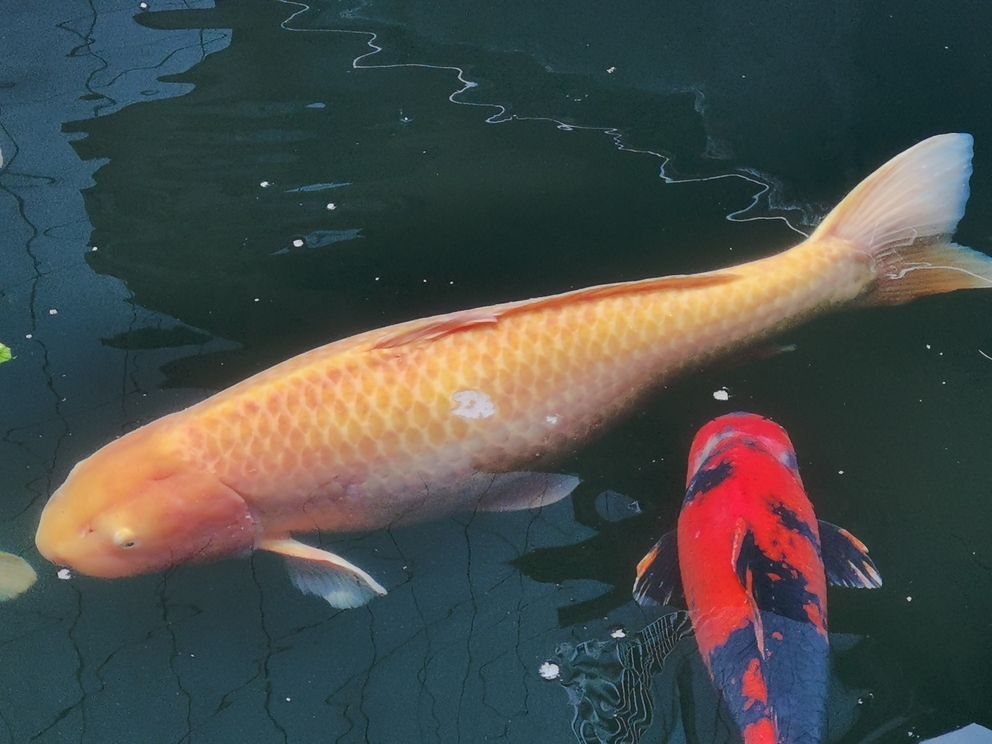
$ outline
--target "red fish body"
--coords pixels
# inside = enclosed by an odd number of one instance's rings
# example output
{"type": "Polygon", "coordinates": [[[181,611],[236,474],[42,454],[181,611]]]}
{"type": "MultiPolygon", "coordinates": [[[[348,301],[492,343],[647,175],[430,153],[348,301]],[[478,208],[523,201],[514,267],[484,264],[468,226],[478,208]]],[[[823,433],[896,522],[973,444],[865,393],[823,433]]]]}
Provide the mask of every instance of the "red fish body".
{"type": "Polygon", "coordinates": [[[700,652],[713,682],[747,744],[819,742],[824,738],[829,661],[826,583],[867,588],[880,587],[881,579],[863,544],[846,531],[816,519],[799,474],[794,448],[786,432],[773,422],[753,414],[737,413],[714,419],[697,433],[690,452],[686,494],[676,532],[664,535],[640,563],[634,593],[641,604],[666,603],[681,584],[700,652]]]}

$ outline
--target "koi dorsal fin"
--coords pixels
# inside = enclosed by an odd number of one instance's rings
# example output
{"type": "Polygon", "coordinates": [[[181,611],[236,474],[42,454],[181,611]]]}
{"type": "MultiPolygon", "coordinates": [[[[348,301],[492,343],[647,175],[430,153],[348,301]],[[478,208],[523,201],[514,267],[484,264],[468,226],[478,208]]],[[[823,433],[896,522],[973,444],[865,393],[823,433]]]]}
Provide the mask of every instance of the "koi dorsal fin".
{"type": "Polygon", "coordinates": [[[422,324],[418,323],[412,328],[407,324],[396,334],[387,336],[378,341],[372,348],[377,349],[389,349],[421,342],[429,342],[445,336],[479,326],[496,324],[500,316],[491,310],[481,309],[457,313],[430,319],[422,324]]]}
{"type": "Polygon", "coordinates": [[[503,318],[526,313],[563,308],[572,304],[659,291],[690,290],[722,285],[737,280],[737,275],[727,272],[714,272],[692,275],[679,275],[628,282],[600,285],[561,294],[454,313],[405,324],[396,328],[394,333],[385,335],[372,346],[374,350],[395,348],[422,342],[431,342],[450,335],[478,327],[497,324],[503,318]]]}

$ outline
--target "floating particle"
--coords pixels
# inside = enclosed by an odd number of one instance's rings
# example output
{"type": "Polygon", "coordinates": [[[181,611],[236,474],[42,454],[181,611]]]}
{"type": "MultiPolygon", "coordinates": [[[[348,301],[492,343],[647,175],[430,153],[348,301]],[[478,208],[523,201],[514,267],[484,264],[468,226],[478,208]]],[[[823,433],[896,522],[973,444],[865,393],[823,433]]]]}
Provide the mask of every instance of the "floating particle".
{"type": "Polygon", "coordinates": [[[29,339],[29,340],[33,338],[33,334],[29,333],[27,334],[25,334],[25,339],[29,339]]]}
{"type": "Polygon", "coordinates": [[[845,471],[841,469],[837,471],[839,475],[844,475],[845,471]]]}
{"type": "Polygon", "coordinates": [[[931,344],[928,343],[924,345],[927,350],[931,350],[931,344]]]}
{"type": "Polygon", "coordinates": [[[260,298],[258,297],[257,297],[253,299],[253,302],[257,303],[260,302],[260,298]]]}
{"type": "Polygon", "coordinates": [[[911,602],[913,601],[913,597],[911,596],[907,596],[906,599],[907,602],[911,602]]]}
{"type": "Polygon", "coordinates": [[[0,601],[6,601],[14,598],[24,593],[35,583],[37,576],[33,568],[20,556],[0,551],[0,601]]]}
{"type": "Polygon", "coordinates": [[[322,109],[326,108],[326,103],[322,102],[314,102],[304,106],[309,109],[322,109]]]}
{"type": "Polygon", "coordinates": [[[268,180],[264,180],[259,183],[259,184],[261,188],[267,188],[271,186],[271,182],[267,181],[268,180]]]}
{"type": "Polygon", "coordinates": [[[337,207],[335,203],[331,202],[327,203],[325,208],[329,211],[334,211],[337,207]]]}
{"type": "Polygon", "coordinates": [[[292,245],[297,248],[302,248],[305,244],[303,240],[301,239],[295,239],[292,241],[292,245]]]}
{"type": "Polygon", "coordinates": [[[612,74],[616,71],[616,67],[612,66],[608,68],[607,67],[606,71],[608,74],[612,74]]]}
{"type": "Polygon", "coordinates": [[[621,626],[617,626],[610,630],[610,637],[616,639],[621,639],[626,637],[626,632],[621,626]]]}
{"type": "Polygon", "coordinates": [[[57,573],[57,578],[64,581],[71,580],[72,576],[71,570],[67,568],[60,568],[57,573]]]}
{"type": "Polygon", "coordinates": [[[729,392],[726,388],[722,388],[713,392],[713,399],[720,401],[728,401],[730,396],[729,392]]]}
{"type": "Polygon", "coordinates": [[[90,251],[92,252],[96,252],[99,250],[98,246],[95,246],[95,245],[91,247],[90,251]]]}
{"type": "Polygon", "coordinates": [[[551,662],[545,661],[539,668],[538,672],[541,677],[546,680],[556,680],[560,675],[560,669],[559,665],[551,662]]]}
{"type": "Polygon", "coordinates": [[[147,2],[141,1],[138,6],[140,10],[144,11],[149,9],[149,5],[147,2]]]}
{"type": "Polygon", "coordinates": [[[50,316],[54,316],[58,315],[59,311],[55,308],[51,308],[47,311],[50,316]]]}

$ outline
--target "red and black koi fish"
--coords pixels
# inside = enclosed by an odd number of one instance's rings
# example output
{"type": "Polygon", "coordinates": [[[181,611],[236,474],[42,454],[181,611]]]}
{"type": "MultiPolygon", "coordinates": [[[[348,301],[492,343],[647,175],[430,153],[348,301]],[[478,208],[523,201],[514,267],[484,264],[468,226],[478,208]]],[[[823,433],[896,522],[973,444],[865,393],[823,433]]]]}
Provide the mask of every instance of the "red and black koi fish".
{"type": "Polygon", "coordinates": [[[827,627],[826,584],[875,589],[883,583],[865,545],[845,530],[816,519],[799,474],[796,455],[787,433],[773,421],[753,414],[735,413],[712,420],[697,433],[690,451],[686,494],[676,530],[663,536],[639,564],[633,594],[640,604],[666,604],[677,589],[683,589],[700,652],[711,678],[748,744],[817,743],[824,737],[829,666],[827,627]]]}

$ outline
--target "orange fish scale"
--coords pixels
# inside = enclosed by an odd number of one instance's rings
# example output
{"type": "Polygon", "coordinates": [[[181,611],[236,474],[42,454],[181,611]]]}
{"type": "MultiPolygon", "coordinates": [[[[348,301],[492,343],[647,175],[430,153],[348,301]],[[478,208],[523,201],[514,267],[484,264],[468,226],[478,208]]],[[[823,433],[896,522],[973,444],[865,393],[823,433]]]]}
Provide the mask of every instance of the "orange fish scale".
{"type": "Polygon", "coordinates": [[[849,300],[873,279],[865,265],[842,243],[833,250],[822,243],[809,251],[803,247],[731,270],[734,277],[717,284],[621,293],[588,300],[552,302],[529,309],[524,305],[497,306],[498,322],[476,324],[430,339],[377,348],[379,342],[425,321],[371,332],[306,353],[246,381],[171,419],[193,460],[201,462],[262,512],[306,499],[325,528],[342,528],[339,504],[319,491],[331,482],[358,498],[394,497],[397,508],[425,488],[453,488],[472,473],[528,469],[537,458],[581,441],[603,420],[635,400],[635,393],[663,380],[686,365],[766,333],[826,305],[849,300]]]}

